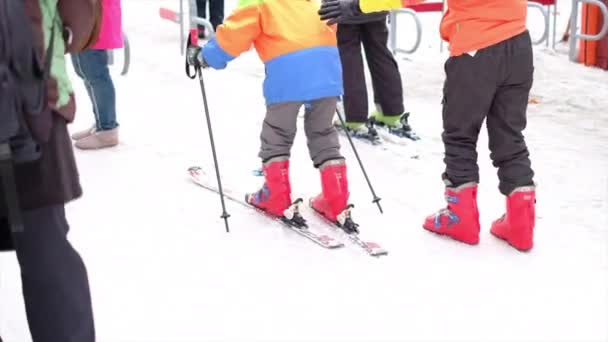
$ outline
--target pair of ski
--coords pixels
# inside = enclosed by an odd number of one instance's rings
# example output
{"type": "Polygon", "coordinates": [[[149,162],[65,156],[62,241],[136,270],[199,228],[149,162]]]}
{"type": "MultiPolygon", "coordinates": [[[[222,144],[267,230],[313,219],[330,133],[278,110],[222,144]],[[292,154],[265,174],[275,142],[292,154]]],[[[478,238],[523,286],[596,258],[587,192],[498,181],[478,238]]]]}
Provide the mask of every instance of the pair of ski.
{"type": "MultiPolygon", "coordinates": [[[[345,247],[343,243],[328,235],[315,233],[301,214],[302,199],[297,199],[285,212],[285,216],[278,217],[256,208],[246,201],[245,196],[236,195],[232,190],[224,188],[224,197],[229,200],[250,209],[254,209],[268,218],[281,223],[287,228],[312,241],[322,247],[329,249],[335,249],[345,247]]],[[[350,217],[350,206],[344,213],[338,222],[332,222],[325,219],[325,217],[315,211],[315,213],[319,216],[335,230],[344,233],[352,243],[360,247],[369,255],[376,257],[388,254],[388,251],[383,248],[377,243],[364,241],[359,237],[358,226],[350,217]]],[[[205,189],[219,194],[218,188],[210,183],[206,174],[200,166],[193,166],[188,169],[190,179],[196,184],[205,189]]]]}
{"type": "Polygon", "coordinates": [[[365,123],[367,130],[363,133],[354,132],[345,128],[340,122],[336,121],[334,125],[339,132],[344,135],[348,135],[361,141],[377,146],[382,145],[386,145],[386,143],[390,143],[394,145],[406,145],[410,143],[419,141],[420,137],[412,130],[401,132],[399,135],[386,131],[386,128],[376,126],[370,122],[365,123]]]}

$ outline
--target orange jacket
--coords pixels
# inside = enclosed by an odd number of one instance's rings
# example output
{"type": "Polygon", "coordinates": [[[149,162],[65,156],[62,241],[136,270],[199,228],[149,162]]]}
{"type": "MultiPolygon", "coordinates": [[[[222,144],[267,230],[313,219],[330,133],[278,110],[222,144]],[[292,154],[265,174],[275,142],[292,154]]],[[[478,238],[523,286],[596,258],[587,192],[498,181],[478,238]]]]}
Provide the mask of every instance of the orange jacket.
{"type": "Polygon", "coordinates": [[[341,96],[343,91],[342,80],[342,72],[334,27],[329,27],[323,22],[319,20],[318,11],[320,4],[317,0],[240,0],[237,8],[217,29],[216,36],[205,45],[202,52],[205,59],[211,68],[224,69],[229,62],[247,50],[253,45],[265,66],[266,74],[263,89],[267,104],[292,101],[308,101],[325,97],[341,96]]]}
{"type": "Polygon", "coordinates": [[[526,31],[527,0],[449,0],[448,9],[442,20],[440,28],[441,37],[449,43],[449,49],[452,56],[456,56],[488,47],[496,44],[526,31]]]}
{"type": "MultiPolygon", "coordinates": [[[[464,53],[478,50],[496,44],[526,31],[527,0],[446,0],[448,8],[442,20],[440,27],[441,37],[449,43],[449,48],[452,56],[460,55],[464,53]]],[[[415,5],[425,0],[359,0],[360,9],[365,13],[387,10],[415,5]]]]}

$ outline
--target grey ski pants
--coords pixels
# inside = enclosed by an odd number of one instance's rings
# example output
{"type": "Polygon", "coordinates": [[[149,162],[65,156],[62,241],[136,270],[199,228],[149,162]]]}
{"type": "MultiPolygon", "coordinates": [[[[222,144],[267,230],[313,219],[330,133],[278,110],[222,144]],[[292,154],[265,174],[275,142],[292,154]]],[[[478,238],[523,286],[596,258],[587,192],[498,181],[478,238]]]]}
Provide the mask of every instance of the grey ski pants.
{"type": "Polygon", "coordinates": [[[260,137],[261,145],[259,157],[265,162],[275,157],[284,156],[289,157],[292,145],[296,135],[298,113],[301,106],[305,106],[304,126],[310,157],[316,168],[328,160],[343,159],[341,154],[338,134],[332,122],[336,111],[337,97],[327,97],[307,102],[285,102],[268,105],[260,137]]]}

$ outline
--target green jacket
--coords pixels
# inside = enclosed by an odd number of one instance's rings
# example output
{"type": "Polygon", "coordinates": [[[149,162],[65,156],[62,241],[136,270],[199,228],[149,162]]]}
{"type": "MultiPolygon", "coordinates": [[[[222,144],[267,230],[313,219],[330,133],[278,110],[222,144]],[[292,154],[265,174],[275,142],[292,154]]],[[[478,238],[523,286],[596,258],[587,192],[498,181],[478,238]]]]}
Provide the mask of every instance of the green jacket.
{"type": "MultiPolygon", "coordinates": [[[[100,16],[99,0],[19,0],[24,2],[28,17],[31,23],[33,42],[37,52],[42,56],[45,52],[50,40],[51,32],[55,32],[55,45],[53,50],[51,78],[46,86],[49,100],[47,111],[37,117],[38,127],[46,128],[49,133],[48,141],[41,143],[40,148],[42,153],[40,159],[34,162],[17,165],[15,171],[16,182],[22,211],[45,207],[60,206],[79,197],[82,193],[71,140],[66,125],[74,119],[75,111],[75,101],[71,83],[67,73],[65,52],[76,53],[83,50],[93,41],[100,16]],[[64,27],[66,32],[71,32],[71,39],[65,43],[64,27]]],[[[6,215],[4,196],[0,195],[0,251],[13,248],[6,215]]],[[[3,191],[0,183],[0,192],[3,191]]]]}
{"type": "Polygon", "coordinates": [[[51,65],[51,75],[56,80],[58,89],[58,100],[55,107],[59,108],[67,105],[70,100],[70,96],[73,92],[73,88],[67,73],[65,54],[66,47],[63,38],[63,24],[58,12],[57,4],[59,0],[39,0],[43,23],[42,27],[44,36],[44,43],[45,49],[48,49],[52,31],[55,31],[55,36],[53,50],[53,55],[51,65]]]}

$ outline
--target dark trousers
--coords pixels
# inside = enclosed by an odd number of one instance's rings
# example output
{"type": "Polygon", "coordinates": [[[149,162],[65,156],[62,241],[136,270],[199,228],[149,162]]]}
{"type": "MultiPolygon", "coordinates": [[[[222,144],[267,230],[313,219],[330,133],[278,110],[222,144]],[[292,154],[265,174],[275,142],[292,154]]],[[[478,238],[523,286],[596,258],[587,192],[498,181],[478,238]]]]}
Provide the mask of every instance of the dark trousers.
{"type": "MultiPolygon", "coordinates": [[[[24,232],[14,234],[14,243],[21,272],[23,294],[30,331],[34,342],[95,342],[95,332],[87,271],[81,258],[66,238],[69,229],[63,206],[55,206],[23,212],[24,232]]],[[[7,229],[0,229],[1,239],[11,238],[7,229]]]]}
{"type": "MultiPolygon", "coordinates": [[[[224,17],[224,0],[209,0],[209,20],[213,27],[215,31],[219,25],[223,23],[224,17]]],[[[207,13],[206,9],[207,5],[207,0],[196,0],[197,8],[197,14],[199,17],[207,19],[207,13]]],[[[205,28],[200,25],[199,29],[203,30],[205,28]]]]}
{"type": "Polygon", "coordinates": [[[404,111],[402,82],[397,63],[387,46],[388,36],[388,31],[385,19],[359,24],[339,24],[337,37],[343,72],[344,93],[343,99],[346,121],[351,122],[366,122],[368,117],[368,97],[365,79],[364,65],[361,50],[361,44],[363,44],[372,79],[375,103],[378,104],[383,114],[388,115],[401,115],[404,111]]]}
{"type": "Polygon", "coordinates": [[[533,80],[533,56],[531,40],[528,31],[497,44],[480,50],[473,56],[466,54],[449,58],[445,64],[446,79],[444,86],[443,109],[443,132],[442,136],[445,147],[445,158],[446,170],[444,176],[456,186],[469,182],[479,182],[476,147],[480,130],[485,119],[488,132],[490,155],[494,166],[498,168],[499,188],[503,194],[508,195],[517,187],[533,184],[533,173],[527,147],[522,132],[526,128],[528,99],[533,80]]]}

